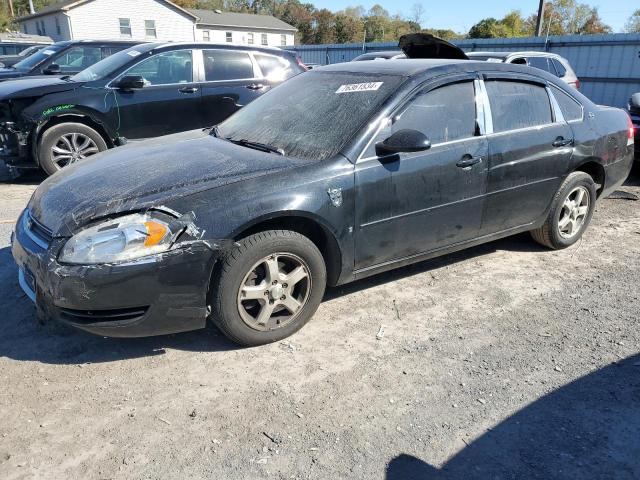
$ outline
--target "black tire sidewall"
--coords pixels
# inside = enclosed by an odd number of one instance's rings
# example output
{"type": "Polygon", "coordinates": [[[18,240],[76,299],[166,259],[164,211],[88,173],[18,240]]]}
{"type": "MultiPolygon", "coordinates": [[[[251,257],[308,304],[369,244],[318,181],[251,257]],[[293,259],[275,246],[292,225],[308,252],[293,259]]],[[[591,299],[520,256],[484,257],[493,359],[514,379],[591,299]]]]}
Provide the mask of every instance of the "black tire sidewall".
{"type": "Polygon", "coordinates": [[[571,174],[575,177],[564,184],[551,213],[550,222],[550,234],[552,243],[559,248],[566,248],[576,243],[583,235],[590,223],[596,205],[597,197],[595,184],[592,178],[587,174],[581,172],[578,174],[571,174]],[[578,186],[584,186],[589,193],[589,210],[579,232],[570,239],[561,236],[558,224],[564,202],[569,193],[578,186]]]}
{"type": "Polygon", "coordinates": [[[249,237],[248,248],[234,252],[227,271],[217,271],[220,276],[214,283],[216,300],[214,304],[213,319],[232,340],[246,346],[255,346],[271,343],[288,337],[304,326],[316,311],[323,297],[326,285],[326,267],[322,255],[313,242],[300,234],[289,232],[271,231],[263,232],[265,236],[258,235],[249,237]],[[310,272],[312,288],[306,304],[293,322],[281,328],[270,331],[259,331],[252,328],[245,323],[238,312],[237,301],[238,290],[247,273],[258,261],[272,253],[288,253],[296,255],[305,261],[310,272]]]}
{"type": "Polygon", "coordinates": [[[97,131],[86,125],[79,123],[61,123],[45,130],[42,134],[38,146],[38,162],[41,167],[49,176],[59,171],[53,162],[51,156],[51,150],[54,144],[60,136],[70,133],[80,133],[92,139],[96,144],[100,152],[101,151],[107,150],[108,146],[103,138],[97,131]]]}

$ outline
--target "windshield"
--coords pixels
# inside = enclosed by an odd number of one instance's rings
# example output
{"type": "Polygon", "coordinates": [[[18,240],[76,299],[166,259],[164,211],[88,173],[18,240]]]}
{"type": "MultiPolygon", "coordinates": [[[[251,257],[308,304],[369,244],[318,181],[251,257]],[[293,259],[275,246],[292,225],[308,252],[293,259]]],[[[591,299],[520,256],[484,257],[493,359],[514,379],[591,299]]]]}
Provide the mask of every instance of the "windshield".
{"type": "Polygon", "coordinates": [[[40,46],[32,46],[23,50],[18,53],[19,56],[24,56],[29,55],[36,52],[38,50],[44,47],[40,46]]]}
{"type": "Polygon", "coordinates": [[[31,55],[17,63],[12,67],[18,70],[26,71],[30,71],[35,67],[49,58],[56,53],[62,50],[66,46],[49,46],[32,55],[31,55]]]}
{"type": "Polygon", "coordinates": [[[283,151],[289,156],[312,160],[322,160],[336,154],[353,135],[366,123],[382,104],[398,87],[403,81],[404,77],[393,75],[335,72],[316,72],[310,71],[297,76],[262,96],[240,110],[222,123],[214,130],[219,137],[237,141],[258,142],[283,151]]]}
{"type": "Polygon", "coordinates": [[[106,77],[123,66],[130,62],[135,58],[142,54],[134,48],[131,48],[114,54],[96,63],[77,74],[72,77],[71,80],[76,81],[92,81],[101,79],[106,77]]]}

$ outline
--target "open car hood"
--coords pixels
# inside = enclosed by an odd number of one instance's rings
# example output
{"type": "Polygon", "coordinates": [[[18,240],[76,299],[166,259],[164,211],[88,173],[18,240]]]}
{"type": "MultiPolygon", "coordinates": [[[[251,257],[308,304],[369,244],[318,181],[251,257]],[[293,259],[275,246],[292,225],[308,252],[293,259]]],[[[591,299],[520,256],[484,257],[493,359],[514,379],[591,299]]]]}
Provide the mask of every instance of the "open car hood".
{"type": "Polygon", "coordinates": [[[444,40],[429,34],[423,33],[414,33],[401,36],[399,40],[399,46],[403,51],[408,59],[448,59],[469,60],[468,56],[458,47],[444,40]]]}

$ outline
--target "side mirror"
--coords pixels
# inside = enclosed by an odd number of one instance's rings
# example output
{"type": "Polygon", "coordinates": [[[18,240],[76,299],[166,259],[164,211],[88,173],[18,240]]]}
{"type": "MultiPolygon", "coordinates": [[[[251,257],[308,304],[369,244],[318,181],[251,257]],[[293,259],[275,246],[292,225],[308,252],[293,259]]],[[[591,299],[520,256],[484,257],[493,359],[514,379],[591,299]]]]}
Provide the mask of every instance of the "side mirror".
{"type": "Polygon", "coordinates": [[[140,89],[144,87],[145,83],[144,78],[139,75],[126,75],[119,80],[113,87],[123,90],[129,90],[140,89]]]}
{"type": "Polygon", "coordinates": [[[60,75],[62,72],[60,65],[55,63],[52,63],[47,67],[43,70],[43,74],[48,75],[60,75]]]}
{"type": "Polygon", "coordinates": [[[376,154],[379,156],[383,156],[396,153],[407,152],[417,152],[427,150],[431,147],[431,142],[423,133],[412,129],[404,129],[396,132],[383,141],[376,144],[376,154]]]}

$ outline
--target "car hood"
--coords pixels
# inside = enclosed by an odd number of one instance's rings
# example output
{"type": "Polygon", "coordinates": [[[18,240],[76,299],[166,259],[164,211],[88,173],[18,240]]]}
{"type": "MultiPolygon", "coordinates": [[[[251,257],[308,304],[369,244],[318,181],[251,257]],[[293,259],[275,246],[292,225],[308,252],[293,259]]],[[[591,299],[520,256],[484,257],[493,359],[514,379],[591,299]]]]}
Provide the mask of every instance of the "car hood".
{"type": "Polygon", "coordinates": [[[462,49],[442,39],[426,33],[414,33],[404,35],[400,37],[398,46],[402,49],[407,58],[422,59],[450,59],[467,60],[469,59],[462,49]]]}
{"type": "Polygon", "coordinates": [[[0,99],[24,98],[76,89],[82,84],[77,82],[65,81],[58,77],[43,76],[41,77],[33,77],[16,79],[14,82],[10,80],[0,83],[0,99]]]}
{"type": "Polygon", "coordinates": [[[309,162],[275,154],[266,153],[235,145],[198,130],[144,141],[107,151],[64,169],[44,181],[33,194],[28,207],[34,218],[51,230],[56,237],[70,236],[89,221],[105,216],[163,206],[170,200],[236,182],[299,166],[309,162]]]}

